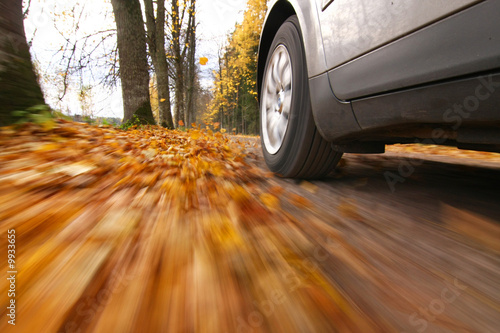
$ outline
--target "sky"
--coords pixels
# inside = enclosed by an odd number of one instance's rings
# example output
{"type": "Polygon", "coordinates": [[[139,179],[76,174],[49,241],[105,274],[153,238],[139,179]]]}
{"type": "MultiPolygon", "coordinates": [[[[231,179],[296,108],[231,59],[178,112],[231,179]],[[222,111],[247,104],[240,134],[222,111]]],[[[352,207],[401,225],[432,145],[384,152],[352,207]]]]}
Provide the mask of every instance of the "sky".
{"type": "Polygon", "coordinates": [[[198,52],[198,56],[203,56],[209,59],[207,65],[201,67],[202,71],[201,75],[202,83],[205,87],[208,82],[212,82],[212,70],[216,69],[218,60],[218,51],[227,40],[227,35],[234,30],[236,22],[241,22],[243,19],[243,14],[246,7],[246,0],[198,0],[197,3],[198,8],[197,12],[199,25],[197,33],[199,39],[198,52]]]}
{"type": "MultiPolygon", "coordinates": [[[[42,69],[49,67],[54,74],[60,67],[57,52],[64,43],[64,39],[55,27],[54,20],[57,21],[58,29],[65,31],[67,36],[75,35],[71,19],[62,20],[57,14],[69,13],[76,3],[85,6],[84,14],[79,31],[81,35],[88,34],[92,32],[114,28],[114,24],[110,0],[88,0],[84,1],[66,0],[32,0],[29,15],[25,22],[25,28],[28,41],[32,41],[32,53],[42,69]]],[[[206,66],[200,66],[202,86],[209,87],[213,79],[212,72],[217,66],[217,58],[218,50],[227,42],[227,35],[234,30],[235,24],[242,21],[247,0],[198,0],[196,4],[198,25],[197,32],[198,41],[197,48],[197,57],[207,57],[209,60],[206,66]]],[[[98,88],[93,90],[93,98],[96,116],[123,117],[121,94],[121,89],[118,87],[110,91],[98,88]]],[[[64,99],[60,101],[56,98],[57,83],[62,81],[60,76],[54,75],[49,78],[51,83],[45,85],[46,101],[53,107],[72,114],[80,114],[80,103],[77,96],[77,89],[69,90],[64,99]]]]}

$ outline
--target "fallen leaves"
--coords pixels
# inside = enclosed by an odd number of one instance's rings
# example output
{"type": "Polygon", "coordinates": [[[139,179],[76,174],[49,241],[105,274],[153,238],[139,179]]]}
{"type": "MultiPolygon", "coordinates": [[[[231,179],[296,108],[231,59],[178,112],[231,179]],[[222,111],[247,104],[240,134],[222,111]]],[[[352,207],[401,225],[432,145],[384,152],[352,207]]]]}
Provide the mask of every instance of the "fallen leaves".
{"type": "MultiPolygon", "coordinates": [[[[326,287],[320,270],[306,274],[288,259],[298,243],[310,244],[296,230],[285,238],[275,226],[296,229],[294,218],[281,212],[281,204],[288,203],[302,208],[312,206],[307,200],[270,183],[272,175],[246,163],[244,145],[227,136],[216,122],[210,130],[194,126],[188,131],[168,131],[158,127],[132,128],[126,131],[58,120],[50,128],[32,124],[0,129],[0,234],[5,235],[9,229],[16,229],[19,290],[16,299],[19,303],[17,329],[25,332],[52,331],[169,331],[233,332],[238,329],[238,318],[258,333],[272,327],[274,332],[280,332],[280,319],[288,318],[287,332],[303,325],[317,331],[332,331],[337,323],[326,320],[315,322],[313,306],[336,308],[341,304],[326,287]],[[279,306],[257,326],[249,324],[249,316],[256,311],[255,300],[265,300],[278,290],[282,295],[279,306]],[[315,287],[316,296],[308,296],[305,286],[315,287]],[[292,313],[301,313],[302,317],[293,318],[292,313]]],[[[360,312],[343,301],[340,312],[360,312]]],[[[0,286],[1,298],[8,294],[5,279],[0,286]]],[[[342,319],[352,328],[357,325],[349,318],[342,319]]],[[[6,331],[6,321],[1,321],[0,331],[6,331]]],[[[315,191],[311,183],[304,188],[315,191]]],[[[5,262],[0,269],[7,272],[5,262]]],[[[299,258],[301,254],[296,252],[292,257],[299,258]]]]}
{"type": "Polygon", "coordinates": [[[263,193],[260,195],[260,199],[265,206],[270,209],[275,209],[279,208],[280,204],[280,203],[279,199],[275,196],[269,193],[263,193]]]}
{"type": "Polygon", "coordinates": [[[305,190],[313,194],[317,192],[318,190],[318,186],[310,182],[306,181],[302,181],[300,184],[301,187],[305,190]]]}
{"type": "MultiPolygon", "coordinates": [[[[246,148],[255,147],[255,140],[242,137],[230,137],[218,130],[219,124],[204,129],[191,123],[191,130],[168,131],[157,127],[134,128],[124,131],[109,127],[97,127],[57,120],[52,127],[27,124],[21,127],[0,128],[0,248],[6,248],[7,230],[16,230],[17,316],[16,328],[0,320],[0,331],[39,332],[368,332],[388,332],[414,329],[407,318],[421,306],[440,293],[427,291],[426,270],[436,284],[435,271],[424,256],[420,256],[411,237],[399,238],[407,231],[404,222],[396,235],[385,222],[373,223],[378,217],[363,210],[362,203],[343,195],[332,216],[316,209],[312,202],[280,186],[272,173],[266,172],[249,163],[246,148]],[[402,238],[410,241],[399,246],[402,238]]],[[[454,312],[451,306],[434,322],[429,322],[429,330],[481,331],[481,323],[473,327],[478,314],[498,309],[495,299],[482,297],[471,310],[462,300],[456,300],[463,308],[454,312]]],[[[498,229],[489,222],[477,228],[479,217],[448,210],[446,227],[460,234],[471,234],[471,244],[494,247],[498,229]]],[[[312,183],[303,182],[298,190],[314,200],[325,192],[312,183]]],[[[7,304],[7,279],[0,279],[0,304],[7,304]]],[[[461,262],[463,257],[454,253],[445,260],[461,262]]],[[[483,280],[494,281],[493,269],[483,280]]],[[[360,179],[358,187],[368,186],[367,179],[360,179]]],[[[6,272],[7,264],[2,260],[0,270],[6,272]]],[[[4,305],[0,315],[5,318],[7,309],[4,305]]],[[[485,329],[499,326],[492,322],[485,329]]]]}
{"type": "Polygon", "coordinates": [[[475,159],[479,160],[496,162],[500,162],[500,154],[498,153],[480,151],[464,150],[453,147],[437,145],[415,144],[396,144],[392,145],[386,145],[386,152],[403,153],[407,153],[411,154],[416,153],[429,155],[444,156],[457,158],[462,159],[475,159]]]}

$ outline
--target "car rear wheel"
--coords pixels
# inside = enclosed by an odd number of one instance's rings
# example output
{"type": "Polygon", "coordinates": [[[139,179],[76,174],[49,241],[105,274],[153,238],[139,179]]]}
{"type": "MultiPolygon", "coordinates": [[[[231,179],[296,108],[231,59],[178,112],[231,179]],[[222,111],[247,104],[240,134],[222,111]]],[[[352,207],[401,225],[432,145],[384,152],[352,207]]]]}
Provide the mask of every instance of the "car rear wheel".
{"type": "Polygon", "coordinates": [[[343,154],[332,150],[330,143],[323,139],[317,129],[313,117],[311,107],[306,63],[300,27],[296,16],[291,16],[279,29],[274,39],[267,58],[263,77],[260,97],[261,139],[264,158],[270,170],[284,177],[299,178],[320,178],[326,175],[333,169],[343,154]]]}

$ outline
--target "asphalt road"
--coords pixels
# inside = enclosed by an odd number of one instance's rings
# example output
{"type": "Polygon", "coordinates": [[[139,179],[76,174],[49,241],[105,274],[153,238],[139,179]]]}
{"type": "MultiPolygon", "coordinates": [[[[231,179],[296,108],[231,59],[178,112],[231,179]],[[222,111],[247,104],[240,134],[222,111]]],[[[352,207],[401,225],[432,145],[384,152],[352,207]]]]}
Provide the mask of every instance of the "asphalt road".
{"type": "MultiPolygon", "coordinates": [[[[336,323],[334,329],[343,332],[500,332],[500,163],[459,159],[422,154],[406,154],[388,153],[381,155],[363,155],[345,154],[338,170],[324,180],[307,182],[274,177],[271,181],[286,189],[286,193],[295,193],[308,199],[312,204],[306,208],[284,207],[294,218],[300,231],[312,244],[299,265],[306,272],[320,272],[328,285],[338,292],[337,303],[351,309],[329,318],[336,323]]],[[[249,157],[252,162],[265,169],[258,141],[250,139],[249,157]]]]}

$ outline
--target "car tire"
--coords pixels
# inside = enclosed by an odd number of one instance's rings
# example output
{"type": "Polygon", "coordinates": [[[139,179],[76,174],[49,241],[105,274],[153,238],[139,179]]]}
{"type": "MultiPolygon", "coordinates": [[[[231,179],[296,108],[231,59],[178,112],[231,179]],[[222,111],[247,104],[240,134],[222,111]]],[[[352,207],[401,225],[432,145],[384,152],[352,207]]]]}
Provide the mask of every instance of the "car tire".
{"type": "Polygon", "coordinates": [[[311,106],[306,62],[300,26],[296,16],[292,16],[282,24],[275,36],[267,57],[262,84],[260,97],[261,139],[263,153],[265,161],[270,170],[283,177],[310,179],[322,178],[331,172],[341,158],[342,154],[333,150],[330,143],[323,139],[316,127],[313,117],[311,106]]]}

